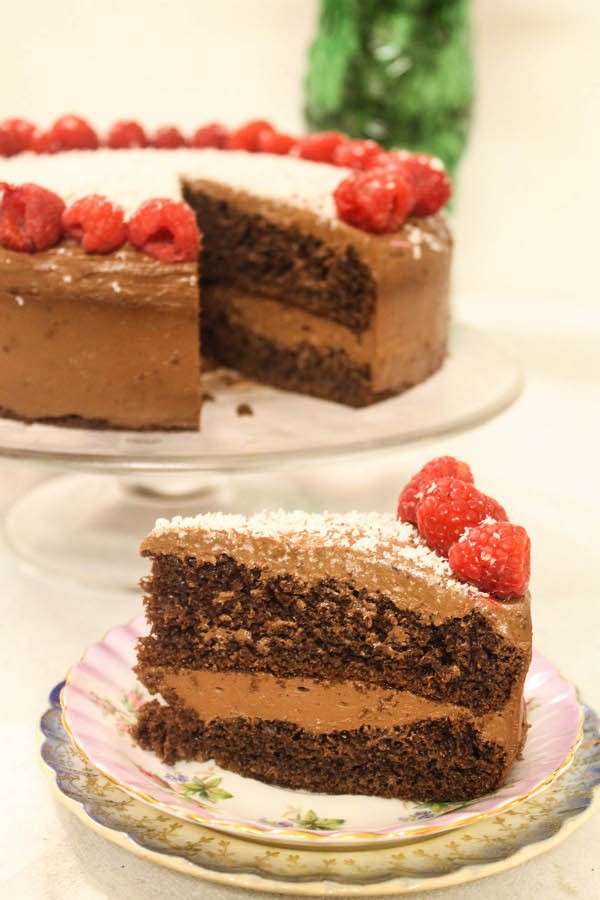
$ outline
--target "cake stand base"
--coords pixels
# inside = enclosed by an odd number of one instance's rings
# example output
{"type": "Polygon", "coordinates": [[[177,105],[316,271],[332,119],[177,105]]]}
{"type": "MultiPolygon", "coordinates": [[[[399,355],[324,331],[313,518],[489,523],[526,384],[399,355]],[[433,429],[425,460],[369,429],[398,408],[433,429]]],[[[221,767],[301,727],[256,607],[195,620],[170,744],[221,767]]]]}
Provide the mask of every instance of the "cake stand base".
{"type": "Polygon", "coordinates": [[[166,478],[139,476],[122,477],[77,474],[51,478],[20,497],[8,512],[5,522],[6,537],[11,548],[25,568],[33,573],[98,589],[137,590],[138,580],[148,572],[148,563],[139,556],[139,544],[158,518],[214,511],[249,513],[267,507],[308,508],[309,500],[304,490],[289,477],[280,479],[275,474],[233,476],[179,475],[169,474],[166,478]]]}

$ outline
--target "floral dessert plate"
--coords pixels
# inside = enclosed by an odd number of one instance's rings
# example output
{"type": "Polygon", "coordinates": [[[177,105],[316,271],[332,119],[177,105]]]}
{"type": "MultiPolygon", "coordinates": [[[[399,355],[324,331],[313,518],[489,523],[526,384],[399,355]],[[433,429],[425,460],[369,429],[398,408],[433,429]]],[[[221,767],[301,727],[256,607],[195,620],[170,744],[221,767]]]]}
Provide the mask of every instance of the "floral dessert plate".
{"type": "MultiPolygon", "coordinates": [[[[357,897],[411,894],[463,884],[501,873],[552,849],[565,839],[600,806],[600,724],[593,710],[586,708],[583,740],[575,754],[572,765],[544,791],[514,806],[502,815],[483,817],[463,828],[395,845],[371,844],[333,848],[312,843],[293,847],[265,845],[245,837],[228,835],[171,816],[126,794],[96,770],[74,747],[61,722],[59,703],[60,684],[51,693],[50,706],[41,720],[43,762],[59,799],[83,825],[134,856],[165,868],[152,874],[157,896],[174,890],[170,871],[229,887],[299,897],[357,897]]],[[[94,859],[86,856],[86,865],[93,868],[94,859]]],[[[179,892],[192,896],[193,887],[179,892]]]]}
{"type": "Polygon", "coordinates": [[[170,766],[135,744],[130,735],[138,707],[149,697],[134,675],[136,640],[148,630],[143,616],[111,630],[102,641],[92,646],[69,674],[61,696],[64,725],[76,746],[89,762],[125,792],[163,812],[223,832],[279,843],[327,846],[340,846],[392,842],[432,835],[473,822],[485,816],[503,811],[543,789],[570,764],[582,736],[582,711],[573,688],[548,660],[535,653],[525,686],[529,728],[522,758],[515,764],[505,785],[494,793],[466,803],[417,803],[363,796],[315,794],[269,785],[222,769],[212,761],[183,763],[170,766]]]}

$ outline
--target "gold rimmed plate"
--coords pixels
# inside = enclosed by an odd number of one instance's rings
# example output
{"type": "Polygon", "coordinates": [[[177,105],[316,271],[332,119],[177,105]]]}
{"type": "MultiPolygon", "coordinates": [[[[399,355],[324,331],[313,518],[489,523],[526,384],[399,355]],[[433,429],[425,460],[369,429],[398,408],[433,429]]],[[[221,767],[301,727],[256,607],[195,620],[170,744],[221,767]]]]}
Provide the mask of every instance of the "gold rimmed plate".
{"type": "Polygon", "coordinates": [[[574,689],[550,662],[535,653],[525,687],[529,727],[523,755],[512,768],[504,785],[493,793],[466,803],[414,803],[365,796],[316,794],[270,785],[232,773],[211,761],[182,763],[167,767],[157,756],[141,749],[131,738],[130,729],[135,722],[137,709],[148,697],[134,673],[136,642],[148,629],[143,616],[111,630],[102,641],[92,646],[70,672],[61,696],[65,726],[76,746],[97,770],[128,794],[162,812],[233,835],[247,836],[273,843],[300,846],[340,847],[389,844],[438,834],[506,810],[548,786],[571,762],[581,736],[582,714],[574,689]]]}
{"type": "Polygon", "coordinates": [[[265,846],[246,838],[220,834],[208,828],[172,817],[124,793],[100,773],[77,751],[62,724],[59,702],[60,684],[51,694],[51,706],[42,718],[42,758],[60,800],[87,826],[110,841],[137,856],[183,874],[232,887],[298,896],[375,896],[410,893],[466,883],[510,869],[556,846],[589,817],[600,792],[600,735],[598,719],[593,711],[586,708],[583,739],[569,768],[542,793],[516,804],[503,815],[486,817],[457,831],[446,832],[394,847],[348,847],[338,850],[313,845],[290,849],[265,846]]]}

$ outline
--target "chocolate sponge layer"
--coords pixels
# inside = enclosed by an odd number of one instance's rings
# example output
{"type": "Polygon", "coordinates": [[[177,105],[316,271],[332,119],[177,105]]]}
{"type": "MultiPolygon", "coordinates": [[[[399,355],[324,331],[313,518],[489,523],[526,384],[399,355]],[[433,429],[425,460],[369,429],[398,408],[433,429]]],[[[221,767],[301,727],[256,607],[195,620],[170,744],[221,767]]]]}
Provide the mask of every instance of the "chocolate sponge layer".
{"type": "Polygon", "coordinates": [[[375,307],[376,287],[371,271],[361,260],[353,247],[336,248],[292,225],[276,224],[259,214],[242,211],[234,204],[210,195],[191,184],[185,187],[185,198],[195,211],[203,237],[202,278],[204,282],[216,282],[254,291],[259,284],[261,293],[328,317],[358,332],[367,328],[375,307]]]}
{"type": "Polygon", "coordinates": [[[440,719],[416,722],[408,726],[385,730],[371,728],[315,734],[283,721],[252,720],[247,718],[219,719],[204,724],[191,710],[163,705],[154,700],[142,706],[133,735],[143,748],[155,752],[168,764],[181,760],[214,758],[219,765],[248,777],[292,788],[336,794],[362,794],[419,801],[456,801],[470,799],[494,790],[501,782],[509,762],[505,751],[498,744],[483,740],[470,723],[460,720],[440,719]]]}
{"type": "Polygon", "coordinates": [[[386,595],[357,588],[352,582],[329,578],[306,583],[291,574],[272,577],[257,567],[248,568],[223,553],[213,564],[161,554],[153,560],[152,578],[146,581],[145,608],[153,633],[139,642],[138,654],[139,667],[156,665],[217,670],[262,671],[277,675],[357,681],[410,691],[420,696],[464,706],[478,715],[502,708],[528,664],[522,652],[490,627],[489,623],[477,610],[433,626],[386,595]]]}

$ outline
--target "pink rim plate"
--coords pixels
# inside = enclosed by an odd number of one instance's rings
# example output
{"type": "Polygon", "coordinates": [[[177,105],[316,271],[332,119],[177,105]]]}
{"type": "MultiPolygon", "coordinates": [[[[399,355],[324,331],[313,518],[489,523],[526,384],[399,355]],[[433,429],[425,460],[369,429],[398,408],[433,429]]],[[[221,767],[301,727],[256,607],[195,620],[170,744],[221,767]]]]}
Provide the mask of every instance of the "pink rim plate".
{"type": "Polygon", "coordinates": [[[76,747],[95,767],[127,793],[163,812],[228,833],[278,843],[315,843],[322,847],[395,842],[439,833],[496,814],[542,790],[570,764],[581,738],[582,714],[573,686],[561,676],[554,665],[535,652],[525,686],[529,726],[523,757],[514,765],[504,786],[492,794],[462,804],[414,803],[363,796],[314,794],[269,785],[223,770],[212,761],[168,766],[133,742],[128,729],[135,721],[137,707],[148,698],[133,671],[137,639],[148,631],[143,616],[126,625],[113,628],[102,641],[93,645],[69,673],[62,695],[63,721],[76,747]]]}

